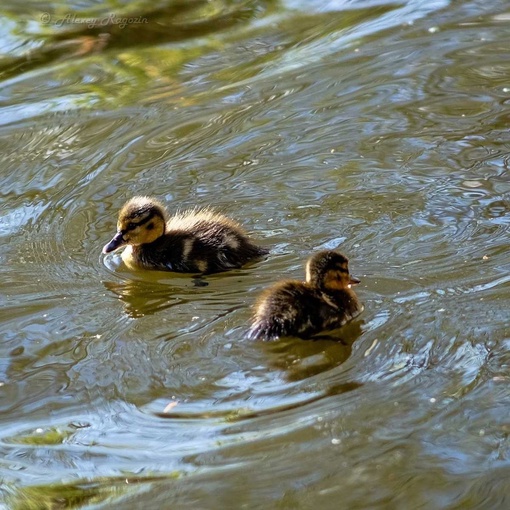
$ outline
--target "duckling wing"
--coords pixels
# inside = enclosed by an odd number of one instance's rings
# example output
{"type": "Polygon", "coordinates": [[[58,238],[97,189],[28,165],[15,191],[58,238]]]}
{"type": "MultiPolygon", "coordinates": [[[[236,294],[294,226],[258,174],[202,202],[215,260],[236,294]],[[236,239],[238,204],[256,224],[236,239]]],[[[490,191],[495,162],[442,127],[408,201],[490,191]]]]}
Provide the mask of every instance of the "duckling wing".
{"type": "Polygon", "coordinates": [[[258,339],[273,340],[283,336],[308,337],[318,330],[317,321],[320,304],[314,292],[302,283],[289,281],[277,285],[263,293],[256,306],[256,311],[252,326],[249,333],[250,338],[258,339]]]}
{"type": "Polygon", "coordinates": [[[341,291],[331,295],[324,293],[321,295],[322,305],[319,313],[323,324],[323,330],[330,330],[338,328],[344,325],[348,322],[356,317],[362,312],[364,308],[353,291],[341,291]]]}
{"type": "Polygon", "coordinates": [[[186,237],[182,251],[182,259],[189,264],[200,260],[200,266],[204,267],[206,262],[208,267],[201,272],[208,273],[218,272],[240,267],[251,260],[267,254],[267,250],[254,244],[246,234],[240,225],[226,217],[211,210],[203,210],[201,211],[191,211],[178,215],[171,219],[167,225],[167,237],[186,237]]]}
{"type": "Polygon", "coordinates": [[[147,269],[153,269],[177,272],[203,272],[204,266],[198,267],[195,261],[190,260],[186,253],[189,236],[184,233],[172,233],[172,235],[164,235],[152,243],[143,245],[137,247],[136,256],[140,265],[147,269]]]}

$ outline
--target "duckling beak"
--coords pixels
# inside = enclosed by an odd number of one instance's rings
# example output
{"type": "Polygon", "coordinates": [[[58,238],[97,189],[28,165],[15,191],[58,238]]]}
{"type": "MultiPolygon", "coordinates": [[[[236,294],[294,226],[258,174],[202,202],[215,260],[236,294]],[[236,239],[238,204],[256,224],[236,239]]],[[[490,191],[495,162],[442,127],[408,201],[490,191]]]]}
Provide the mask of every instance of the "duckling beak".
{"type": "Polygon", "coordinates": [[[125,245],[126,243],[122,232],[117,232],[113,238],[108,244],[103,247],[102,253],[105,254],[109,253],[125,245]]]}
{"type": "Polygon", "coordinates": [[[352,276],[350,276],[349,288],[354,285],[358,285],[360,282],[361,281],[357,278],[352,276]]]}

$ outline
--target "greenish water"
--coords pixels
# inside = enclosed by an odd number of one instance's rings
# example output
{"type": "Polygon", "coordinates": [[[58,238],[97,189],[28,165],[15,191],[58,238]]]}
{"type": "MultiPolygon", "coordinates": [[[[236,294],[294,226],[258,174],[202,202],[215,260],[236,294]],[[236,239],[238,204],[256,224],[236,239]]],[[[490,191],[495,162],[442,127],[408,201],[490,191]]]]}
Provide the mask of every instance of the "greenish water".
{"type": "Polygon", "coordinates": [[[507,509],[510,504],[510,326],[510,172],[510,58],[510,7],[506,1],[288,1],[20,2],[8,1],[0,7],[1,304],[0,319],[0,508],[387,509],[507,509]],[[114,231],[118,207],[134,194],[155,194],[174,210],[210,204],[241,222],[271,253],[268,258],[240,270],[206,277],[207,286],[197,287],[188,275],[123,271],[117,255],[104,257],[99,253],[114,231]],[[269,344],[245,340],[253,300],[263,288],[281,278],[303,278],[303,264],[314,249],[339,248],[349,256],[366,312],[342,331],[342,342],[289,339],[269,344]]]}

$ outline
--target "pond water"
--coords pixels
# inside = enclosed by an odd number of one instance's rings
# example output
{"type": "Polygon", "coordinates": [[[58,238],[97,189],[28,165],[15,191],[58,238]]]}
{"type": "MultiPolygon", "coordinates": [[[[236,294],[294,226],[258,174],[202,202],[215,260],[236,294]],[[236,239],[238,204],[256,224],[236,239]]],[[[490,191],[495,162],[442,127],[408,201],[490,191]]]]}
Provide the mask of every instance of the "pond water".
{"type": "Polygon", "coordinates": [[[369,509],[505,509],[510,507],[510,257],[510,130],[510,7],[507,1],[456,0],[253,0],[20,2],[7,0],[0,7],[1,286],[0,353],[0,508],[19,509],[56,508],[369,509]],[[190,275],[127,271],[116,254],[103,257],[100,250],[114,232],[118,207],[134,194],[156,195],[174,210],[210,205],[237,219],[270,253],[269,257],[236,271],[207,277],[199,287],[190,275]],[[357,291],[366,311],[331,339],[308,341],[290,338],[269,344],[245,339],[254,299],[269,284],[282,278],[303,278],[303,265],[313,251],[324,248],[338,248],[350,258],[352,272],[363,280],[357,291]]]}

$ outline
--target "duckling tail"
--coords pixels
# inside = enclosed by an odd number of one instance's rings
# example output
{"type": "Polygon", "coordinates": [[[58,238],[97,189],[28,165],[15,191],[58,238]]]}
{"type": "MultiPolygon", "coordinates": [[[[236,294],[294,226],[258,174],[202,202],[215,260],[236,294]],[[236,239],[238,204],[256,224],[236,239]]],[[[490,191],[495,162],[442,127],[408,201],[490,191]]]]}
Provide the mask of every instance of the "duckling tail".
{"type": "Polygon", "coordinates": [[[247,337],[250,340],[259,340],[270,341],[277,340],[281,336],[283,336],[283,331],[281,325],[276,323],[258,322],[259,323],[254,323],[248,332],[247,337]]]}

